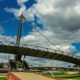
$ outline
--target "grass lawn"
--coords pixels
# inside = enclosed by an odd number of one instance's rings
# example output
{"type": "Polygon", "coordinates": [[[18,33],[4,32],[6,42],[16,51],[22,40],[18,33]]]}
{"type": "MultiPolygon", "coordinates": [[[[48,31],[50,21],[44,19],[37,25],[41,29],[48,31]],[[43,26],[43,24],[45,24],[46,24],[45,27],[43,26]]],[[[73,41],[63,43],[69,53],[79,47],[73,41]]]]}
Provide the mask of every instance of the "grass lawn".
{"type": "Polygon", "coordinates": [[[6,78],[2,77],[0,77],[0,80],[8,80],[6,78]]]}
{"type": "Polygon", "coordinates": [[[4,74],[6,75],[2,74],[4,75],[0,75],[0,80],[7,80],[6,77],[8,75],[4,74]]]}
{"type": "MultiPolygon", "coordinates": [[[[74,73],[70,74],[67,74],[70,72],[56,72],[55,74],[54,72],[54,77],[52,78],[55,78],[61,80],[80,80],[80,74],[76,73],[72,74],[74,73]]],[[[44,75],[50,76],[48,77],[52,77],[51,74],[50,73],[44,74],[44,75]]]]}
{"type": "Polygon", "coordinates": [[[5,75],[0,75],[1,76],[7,76],[5,75]]]}
{"type": "Polygon", "coordinates": [[[70,72],[65,72],[63,73],[54,73],[55,76],[54,77],[58,79],[65,80],[71,80],[69,79],[74,80],[80,80],[80,74],[76,73],[72,74],[67,74],[70,72]]]}

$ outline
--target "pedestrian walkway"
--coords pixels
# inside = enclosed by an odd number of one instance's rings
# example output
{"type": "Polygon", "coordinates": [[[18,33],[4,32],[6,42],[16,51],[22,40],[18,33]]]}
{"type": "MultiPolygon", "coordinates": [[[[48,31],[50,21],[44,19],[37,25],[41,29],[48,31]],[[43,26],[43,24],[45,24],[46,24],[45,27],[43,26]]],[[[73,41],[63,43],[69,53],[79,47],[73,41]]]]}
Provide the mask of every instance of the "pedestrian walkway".
{"type": "Polygon", "coordinates": [[[1,77],[7,77],[5,76],[0,76],[1,77]]]}
{"type": "Polygon", "coordinates": [[[15,74],[16,77],[14,78],[18,78],[18,80],[57,80],[55,79],[54,79],[41,75],[35,73],[25,72],[14,72],[10,73],[9,72],[8,79],[9,80],[9,76],[10,74],[10,78],[13,80],[16,80],[11,78],[11,74],[13,75],[13,78],[15,74]]]}

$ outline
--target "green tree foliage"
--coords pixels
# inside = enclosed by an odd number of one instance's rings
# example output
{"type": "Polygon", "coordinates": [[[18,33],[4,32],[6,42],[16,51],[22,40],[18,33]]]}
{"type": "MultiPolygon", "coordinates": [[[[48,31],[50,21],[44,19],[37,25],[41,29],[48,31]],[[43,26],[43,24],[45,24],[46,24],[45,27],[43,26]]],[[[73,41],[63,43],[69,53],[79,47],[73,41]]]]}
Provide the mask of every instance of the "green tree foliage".
{"type": "Polygon", "coordinates": [[[16,61],[18,62],[16,64],[17,68],[21,68],[22,66],[20,61],[16,61]]]}

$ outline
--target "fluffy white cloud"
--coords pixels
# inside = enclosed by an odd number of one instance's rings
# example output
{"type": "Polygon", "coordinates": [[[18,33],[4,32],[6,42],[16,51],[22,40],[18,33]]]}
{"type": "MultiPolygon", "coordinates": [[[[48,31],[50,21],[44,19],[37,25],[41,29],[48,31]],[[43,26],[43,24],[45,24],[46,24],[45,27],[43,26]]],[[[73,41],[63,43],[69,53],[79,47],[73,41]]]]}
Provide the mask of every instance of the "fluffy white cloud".
{"type": "Polygon", "coordinates": [[[65,1],[61,0],[60,1],[58,0],[48,0],[50,1],[44,0],[38,0],[38,3],[34,5],[33,6],[31,10],[31,12],[35,12],[36,16],[38,16],[40,19],[42,24],[44,24],[44,26],[48,27],[56,31],[59,27],[60,28],[63,30],[74,31],[79,29],[79,19],[80,15],[79,14],[79,10],[78,10],[80,7],[79,5],[80,1],[78,0],[75,1],[73,0],[73,2],[69,0],[63,0],[65,1]],[[78,9],[75,8],[78,7],[78,9]],[[48,8],[51,7],[53,8],[48,8]]]}
{"type": "Polygon", "coordinates": [[[4,9],[8,12],[13,12],[16,17],[18,17],[26,11],[26,6],[23,4],[29,0],[17,0],[18,5],[22,8],[19,9],[11,8],[10,9],[6,8],[4,9]]]}
{"type": "Polygon", "coordinates": [[[25,5],[21,5],[21,8],[20,9],[10,8],[11,9],[6,8],[4,9],[8,12],[13,12],[16,17],[19,17],[26,9],[25,5]]]}
{"type": "Polygon", "coordinates": [[[21,5],[29,0],[17,0],[17,2],[20,6],[21,5]]]}
{"type": "Polygon", "coordinates": [[[34,15],[35,15],[41,20],[37,21],[42,24],[43,24],[45,30],[46,29],[49,35],[50,32],[52,32],[53,36],[53,38],[61,40],[62,41],[56,44],[64,43],[62,44],[67,43],[65,44],[69,43],[70,44],[73,40],[75,41],[79,40],[79,37],[78,36],[80,32],[79,23],[80,25],[79,20],[79,16],[80,18],[79,11],[80,6],[79,5],[80,1],[78,0],[74,1],[76,0],[73,0],[73,2],[69,0],[48,0],[50,1],[46,0],[37,0],[37,4],[35,4],[30,8],[27,10],[26,11],[26,7],[25,5],[19,9],[11,9],[13,8],[9,9],[7,8],[6,10],[10,12],[13,12],[15,16],[17,16],[21,14],[21,13],[25,14],[23,15],[30,20],[34,20],[34,15]]]}
{"type": "Polygon", "coordinates": [[[14,38],[10,36],[6,36],[0,35],[0,41],[7,43],[15,43],[16,41],[16,36],[14,36],[14,38]]]}
{"type": "MultiPolygon", "coordinates": [[[[80,19],[80,16],[79,11],[80,5],[79,7],[80,1],[78,0],[74,1],[76,0],[71,1],[69,0],[48,0],[50,1],[46,0],[37,0],[37,4],[34,4],[31,8],[24,12],[24,16],[28,18],[30,21],[30,19],[32,20],[34,19],[34,15],[35,15],[41,20],[37,21],[42,24],[43,24],[44,28],[45,29],[46,29],[48,33],[52,32],[52,36],[50,37],[46,35],[49,39],[57,45],[59,45],[65,47],[67,50],[68,48],[66,46],[70,47],[70,44],[77,41],[77,42],[79,41],[80,27],[79,28],[80,22],[79,23],[80,19]],[[27,17],[26,15],[27,13],[27,17]],[[29,19],[28,17],[29,15],[29,19]]],[[[42,31],[41,32],[44,34],[42,31]]],[[[74,50],[74,47],[73,48],[74,50]]]]}

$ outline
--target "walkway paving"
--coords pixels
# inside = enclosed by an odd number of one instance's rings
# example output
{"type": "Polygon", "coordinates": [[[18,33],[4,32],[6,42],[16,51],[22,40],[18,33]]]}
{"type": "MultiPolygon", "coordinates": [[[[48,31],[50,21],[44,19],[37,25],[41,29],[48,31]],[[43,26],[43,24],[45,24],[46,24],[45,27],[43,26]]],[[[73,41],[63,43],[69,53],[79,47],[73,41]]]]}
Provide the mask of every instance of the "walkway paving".
{"type": "Polygon", "coordinates": [[[7,77],[5,76],[0,76],[1,77],[7,77]]]}
{"type": "Polygon", "coordinates": [[[34,73],[31,73],[27,72],[29,73],[25,72],[13,72],[13,74],[20,78],[22,80],[57,80],[55,79],[54,79],[44,76],[34,73]]]}

